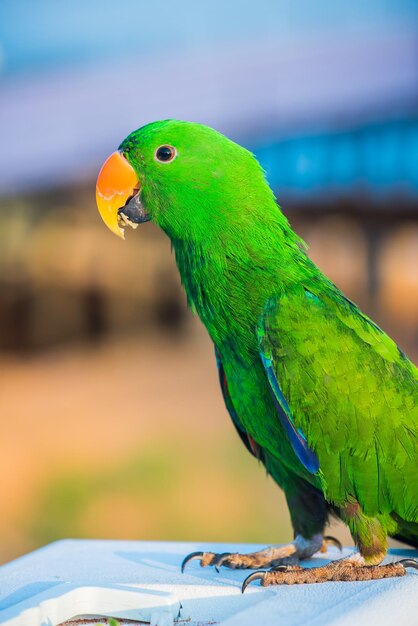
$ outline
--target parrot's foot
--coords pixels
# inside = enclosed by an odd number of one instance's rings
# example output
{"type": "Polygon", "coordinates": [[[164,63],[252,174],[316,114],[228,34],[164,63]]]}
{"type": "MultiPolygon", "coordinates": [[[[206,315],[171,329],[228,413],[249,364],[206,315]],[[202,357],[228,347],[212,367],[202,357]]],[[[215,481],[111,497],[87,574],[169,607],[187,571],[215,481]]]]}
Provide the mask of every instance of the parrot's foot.
{"type": "Polygon", "coordinates": [[[304,584],[320,583],[332,581],[357,581],[374,580],[392,577],[404,576],[408,567],[418,568],[418,561],[413,559],[405,559],[385,565],[369,565],[361,564],[361,559],[349,557],[349,558],[332,562],[325,566],[310,568],[283,566],[266,571],[257,571],[248,576],[244,581],[242,587],[242,593],[252,581],[259,579],[262,586],[288,584],[304,584]]]}
{"type": "Polygon", "coordinates": [[[309,539],[305,539],[299,534],[292,543],[284,546],[272,546],[264,550],[248,554],[230,553],[195,552],[188,555],[183,561],[181,568],[183,572],[187,563],[194,559],[199,560],[202,567],[213,566],[218,570],[222,566],[234,569],[251,569],[275,567],[279,565],[296,565],[300,560],[309,558],[318,551],[325,552],[329,544],[333,544],[342,550],[342,544],[336,539],[328,536],[316,535],[309,539]]]}

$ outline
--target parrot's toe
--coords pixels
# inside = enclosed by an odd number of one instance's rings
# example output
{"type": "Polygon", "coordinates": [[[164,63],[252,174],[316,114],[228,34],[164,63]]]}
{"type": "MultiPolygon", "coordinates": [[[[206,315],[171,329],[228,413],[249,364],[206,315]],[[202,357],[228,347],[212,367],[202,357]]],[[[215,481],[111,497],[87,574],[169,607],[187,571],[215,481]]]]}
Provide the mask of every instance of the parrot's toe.
{"type": "Polygon", "coordinates": [[[299,556],[293,543],[286,546],[273,546],[264,550],[247,554],[231,553],[194,552],[185,557],[181,566],[182,573],[187,565],[191,560],[199,560],[202,567],[210,566],[214,566],[217,571],[222,567],[226,567],[232,569],[248,569],[269,568],[273,566],[295,564],[299,562],[299,556]]]}
{"type": "Polygon", "coordinates": [[[213,563],[210,563],[215,566],[217,572],[221,566],[227,567],[233,569],[250,569],[255,567],[259,567],[258,560],[256,553],[252,554],[228,553],[217,555],[213,563]]]}
{"type": "Polygon", "coordinates": [[[223,553],[203,552],[194,552],[185,557],[181,566],[182,573],[187,565],[191,560],[199,560],[201,567],[214,566],[218,572],[220,567],[225,567],[233,569],[254,569],[278,567],[282,565],[296,567],[300,559],[307,559],[320,550],[325,551],[328,544],[332,543],[341,550],[342,546],[338,540],[331,537],[323,537],[319,534],[307,539],[298,535],[293,542],[286,545],[274,545],[262,550],[246,554],[234,553],[227,552],[223,553]]]}
{"type": "Polygon", "coordinates": [[[276,585],[309,584],[337,581],[362,581],[404,576],[408,567],[418,569],[418,561],[413,559],[404,559],[393,563],[382,565],[358,565],[353,560],[343,559],[320,567],[308,568],[289,566],[279,566],[266,571],[258,571],[251,574],[244,580],[242,587],[242,594],[249,584],[255,580],[259,580],[262,586],[276,585]]]}
{"type": "Polygon", "coordinates": [[[200,567],[213,566],[219,573],[219,568],[222,566],[234,569],[250,568],[253,567],[252,562],[253,560],[252,555],[243,555],[236,553],[193,552],[184,558],[181,567],[182,574],[183,573],[187,564],[193,560],[200,560],[200,567]]]}
{"type": "Polygon", "coordinates": [[[240,558],[239,557],[243,555],[232,553],[225,553],[216,555],[215,554],[215,558],[212,564],[219,573],[219,567],[223,566],[235,569],[236,568],[240,568],[244,567],[240,558]]]}

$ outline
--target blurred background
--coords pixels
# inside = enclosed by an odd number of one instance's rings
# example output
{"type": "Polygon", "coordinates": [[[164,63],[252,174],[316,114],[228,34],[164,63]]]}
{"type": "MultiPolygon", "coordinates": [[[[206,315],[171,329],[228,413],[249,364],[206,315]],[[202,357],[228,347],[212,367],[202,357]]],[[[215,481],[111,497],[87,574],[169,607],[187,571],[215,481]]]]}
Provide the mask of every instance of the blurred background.
{"type": "MultiPolygon", "coordinates": [[[[292,536],[283,496],[238,440],[221,399],[212,346],[198,320],[188,313],[168,241],[151,223],[127,235],[127,242],[116,239],[102,224],[94,205],[95,180],[102,163],[131,130],[156,119],[171,117],[210,124],[256,153],[291,224],[308,241],[311,256],[348,296],[359,304],[416,360],[418,351],[418,10],[417,0],[317,0],[209,1],[117,0],[0,0],[0,20],[0,558],[1,562],[55,539],[67,537],[283,542],[292,536]]],[[[350,542],[340,525],[331,531],[350,542]]]]}

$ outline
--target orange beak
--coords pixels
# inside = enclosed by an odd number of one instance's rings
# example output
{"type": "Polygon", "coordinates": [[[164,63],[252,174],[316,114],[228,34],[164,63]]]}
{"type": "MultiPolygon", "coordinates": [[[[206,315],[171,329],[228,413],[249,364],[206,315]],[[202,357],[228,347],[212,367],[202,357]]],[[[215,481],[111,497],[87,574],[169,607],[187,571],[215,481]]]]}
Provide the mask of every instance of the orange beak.
{"type": "Polygon", "coordinates": [[[97,180],[96,189],[96,201],[99,212],[104,222],[112,232],[124,239],[124,230],[120,225],[120,219],[118,215],[118,210],[124,206],[130,198],[138,192],[140,185],[135,171],[123,155],[117,150],[107,159],[101,169],[97,180]]]}

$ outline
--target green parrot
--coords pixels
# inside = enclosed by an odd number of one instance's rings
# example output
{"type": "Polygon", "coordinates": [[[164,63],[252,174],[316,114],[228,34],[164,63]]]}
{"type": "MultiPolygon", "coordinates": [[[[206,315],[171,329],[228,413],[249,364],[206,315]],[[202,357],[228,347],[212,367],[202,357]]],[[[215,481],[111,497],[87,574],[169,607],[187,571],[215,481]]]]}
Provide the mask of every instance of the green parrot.
{"type": "Polygon", "coordinates": [[[409,559],[381,566],[388,547],[388,535],[418,547],[418,370],[396,344],[319,270],[306,254],[306,245],[291,227],[278,206],[257,160],[251,153],[208,126],[175,120],[153,122],[131,133],[105,163],[97,180],[96,197],[101,217],[113,232],[123,237],[124,228],[152,220],[169,236],[190,308],[199,315],[214,344],[221,387],[227,409],[241,439],[285,493],[294,531],[294,540],[286,546],[273,546],[251,554],[192,553],[182,564],[197,558],[202,566],[263,569],[248,576],[243,586],[258,578],[262,585],[322,582],[332,580],[362,580],[404,575],[407,567],[418,567],[418,562],[409,559]],[[324,530],[331,514],[338,516],[348,526],[358,549],[352,556],[315,568],[302,568],[297,563],[324,548],[324,530]]]}

